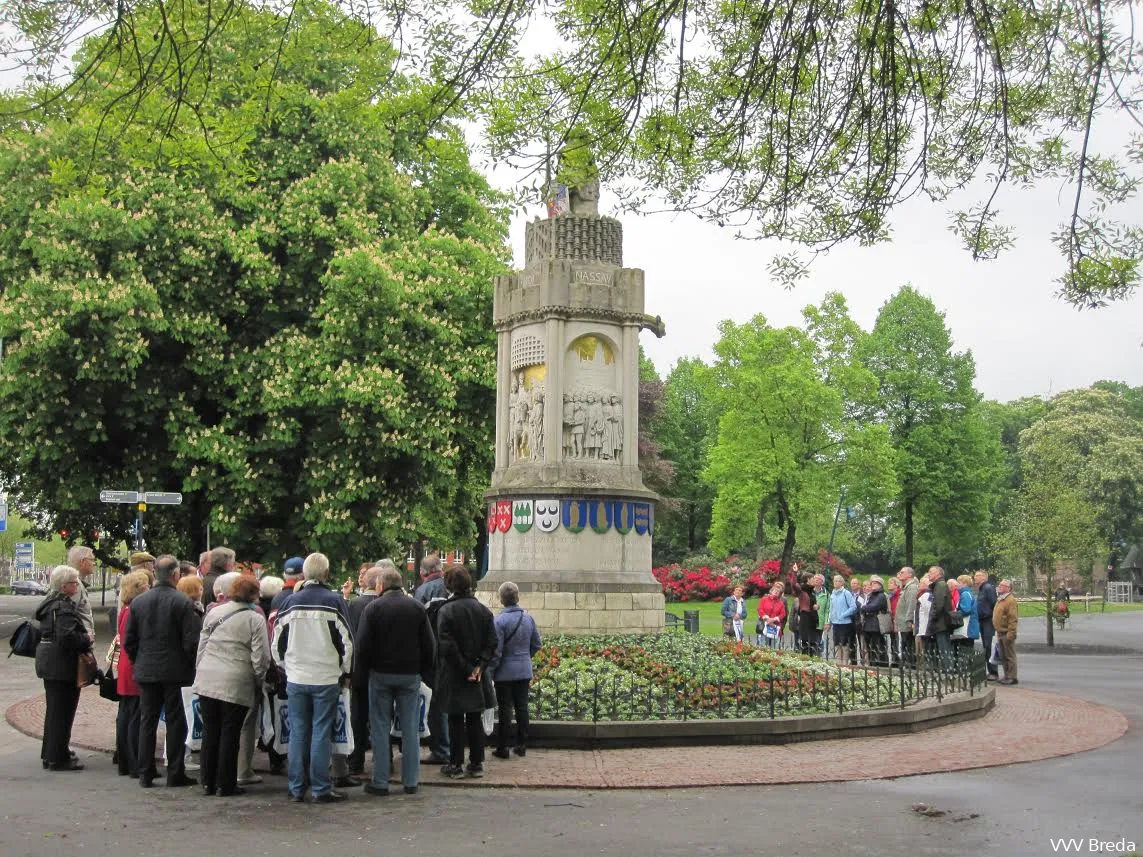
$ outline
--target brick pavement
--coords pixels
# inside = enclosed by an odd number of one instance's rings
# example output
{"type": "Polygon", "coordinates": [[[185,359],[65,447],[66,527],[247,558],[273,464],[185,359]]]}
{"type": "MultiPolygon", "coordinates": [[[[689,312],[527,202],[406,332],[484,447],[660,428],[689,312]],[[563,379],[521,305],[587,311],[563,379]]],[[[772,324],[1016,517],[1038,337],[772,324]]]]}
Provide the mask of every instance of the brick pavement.
{"type": "MultiPolygon", "coordinates": [[[[1115,709],[1062,695],[1000,687],[993,710],[979,720],[908,734],[852,740],[832,740],[774,746],[686,747],[584,751],[534,749],[526,758],[501,761],[490,756],[486,764],[488,775],[482,780],[445,781],[435,770],[423,771],[422,783],[463,787],[580,788],[653,788],[833,782],[901,777],[1034,761],[1096,749],[1121,737],[1128,729],[1128,719],[1115,709]]],[[[113,743],[116,705],[101,699],[95,688],[86,689],[82,697],[73,733],[73,745],[109,753],[113,743]]],[[[43,696],[15,702],[5,713],[9,723],[24,734],[40,737],[43,719],[43,696]]],[[[260,753],[255,761],[265,764],[265,756],[260,753]]]]}

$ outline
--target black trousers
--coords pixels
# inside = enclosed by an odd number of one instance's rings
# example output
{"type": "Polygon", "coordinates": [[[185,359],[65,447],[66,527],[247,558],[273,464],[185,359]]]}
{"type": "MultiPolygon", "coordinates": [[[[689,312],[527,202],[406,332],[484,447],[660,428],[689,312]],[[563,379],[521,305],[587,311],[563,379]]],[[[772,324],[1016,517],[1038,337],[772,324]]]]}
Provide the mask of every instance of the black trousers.
{"type": "Polygon", "coordinates": [[[800,622],[802,629],[800,633],[800,645],[797,650],[809,655],[820,656],[820,645],[822,634],[821,630],[816,627],[816,622],[812,623],[803,619],[800,622]]]}
{"type": "Polygon", "coordinates": [[[69,762],[69,748],[72,729],[80,695],[80,691],[74,678],[66,681],[44,679],[46,707],[41,756],[43,761],[65,767],[69,762]]]}
{"type": "Polygon", "coordinates": [[[149,777],[155,770],[155,747],[158,721],[161,710],[165,712],[166,725],[167,784],[178,782],[185,777],[185,746],[187,735],[187,726],[183,705],[180,685],[175,683],[138,682],[141,689],[138,764],[140,777],[149,777]]]}
{"type": "MultiPolygon", "coordinates": [[[[991,657],[993,641],[995,634],[994,626],[991,618],[987,619],[981,619],[979,623],[980,627],[981,640],[986,661],[989,661],[991,657]]],[[[998,666],[989,662],[987,665],[988,674],[995,676],[999,674],[998,666]]]]}
{"type": "Polygon", "coordinates": [[[481,711],[456,714],[449,714],[448,719],[451,744],[450,751],[450,764],[461,765],[464,761],[464,754],[466,743],[469,749],[469,762],[473,765],[484,764],[484,735],[481,711]]]}
{"type": "Polygon", "coordinates": [[[350,698],[350,708],[351,726],[354,738],[354,751],[347,757],[351,773],[360,773],[363,768],[366,750],[371,746],[369,712],[369,697],[368,686],[352,687],[350,698]]]}
{"type": "Polygon", "coordinates": [[[118,772],[122,775],[138,776],[140,772],[138,765],[140,710],[140,697],[136,695],[124,695],[120,697],[116,723],[116,740],[118,772]]]}
{"type": "Polygon", "coordinates": [[[515,747],[526,748],[529,730],[529,712],[528,708],[530,679],[499,681],[495,684],[498,708],[497,748],[503,750],[507,750],[509,729],[514,712],[516,721],[515,734],[515,747]]]}
{"type": "Polygon", "coordinates": [[[865,644],[869,665],[876,666],[888,664],[885,646],[885,637],[879,632],[870,632],[866,631],[862,632],[865,644]]]}
{"type": "Polygon", "coordinates": [[[903,664],[909,667],[915,667],[917,662],[915,643],[915,638],[913,632],[905,631],[899,633],[899,655],[903,664]]]}
{"type": "Polygon", "coordinates": [[[203,724],[203,730],[200,757],[201,782],[205,788],[231,794],[237,786],[237,776],[239,745],[244,721],[249,709],[245,706],[200,695],[200,712],[203,724]]]}

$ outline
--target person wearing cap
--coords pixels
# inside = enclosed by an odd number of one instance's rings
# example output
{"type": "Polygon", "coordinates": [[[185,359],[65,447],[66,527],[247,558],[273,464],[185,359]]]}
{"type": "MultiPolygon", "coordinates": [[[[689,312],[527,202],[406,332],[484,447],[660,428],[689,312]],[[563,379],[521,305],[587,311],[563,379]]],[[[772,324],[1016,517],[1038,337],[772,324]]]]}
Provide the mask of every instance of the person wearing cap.
{"type": "Polygon", "coordinates": [[[302,578],[304,558],[295,556],[286,560],[283,567],[283,585],[281,591],[272,599],[267,617],[271,635],[278,613],[285,605],[287,601],[294,593],[296,586],[302,578]]]}

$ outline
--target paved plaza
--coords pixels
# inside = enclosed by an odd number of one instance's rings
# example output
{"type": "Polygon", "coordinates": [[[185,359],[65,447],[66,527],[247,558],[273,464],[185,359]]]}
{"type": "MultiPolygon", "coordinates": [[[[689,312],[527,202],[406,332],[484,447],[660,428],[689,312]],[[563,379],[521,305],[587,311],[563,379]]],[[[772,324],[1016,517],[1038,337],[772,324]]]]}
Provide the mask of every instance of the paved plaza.
{"type": "MultiPolygon", "coordinates": [[[[227,854],[432,855],[716,855],[930,855],[965,854],[1036,855],[1053,853],[1051,838],[1143,841],[1143,799],[1136,774],[1142,755],[1143,614],[1079,617],[1063,638],[1078,650],[1110,640],[1131,654],[1065,656],[1028,653],[1022,660],[1020,688],[999,690],[996,708],[982,720],[917,734],[775,747],[655,749],[581,753],[537,749],[524,760],[489,761],[486,781],[441,787],[435,770],[423,771],[425,786],[418,795],[376,799],[352,789],[349,802],[332,807],[287,805],[283,781],[270,777],[243,797],[226,801],[204,797],[195,789],[141,791],[133,780],[117,777],[105,751],[79,750],[88,770],[75,774],[48,774],[38,765],[38,743],[7,724],[0,726],[0,774],[5,785],[0,855],[202,855],[224,847],[227,854]]],[[[29,660],[12,658],[0,665],[0,706],[25,729],[35,717],[39,687],[29,660]]],[[[76,731],[91,746],[105,746],[113,724],[99,729],[107,710],[94,694],[76,731]]],[[[1036,639],[1032,621],[1021,624],[1022,638],[1036,639]]],[[[12,618],[0,615],[0,633],[10,633],[12,618]]]]}

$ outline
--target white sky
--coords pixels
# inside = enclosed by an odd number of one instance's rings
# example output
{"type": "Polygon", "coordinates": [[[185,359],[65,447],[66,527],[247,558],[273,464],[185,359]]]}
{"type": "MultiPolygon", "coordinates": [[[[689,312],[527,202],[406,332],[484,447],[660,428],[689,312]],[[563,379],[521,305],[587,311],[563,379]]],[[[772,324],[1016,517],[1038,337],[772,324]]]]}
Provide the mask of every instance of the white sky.
{"type": "MultiPolygon", "coordinates": [[[[1054,393],[1108,379],[1143,386],[1143,289],[1133,298],[1099,310],[1077,310],[1053,296],[1064,262],[1049,238],[1064,219],[1069,202],[1054,187],[1009,193],[1002,219],[1016,228],[1016,245],[994,262],[974,262],[947,227],[946,208],[922,201],[909,202],[893,217],[894,241],[873,248],[845,246],[817,259],[808,278],[789,291],[771,281],[766,268],[779,243],[734,240],[732,229],[722,229],[687,215],[624,215],[624,264],[646,271],[646,312],[663,317],[668,335],[660,341],[645,331],[640,340],[663,377],[680,356],[697,356],[709,362],[721,319],[742,322],[761,312],[774,326],[801,324],[800,310],[834,289],[845,295],[853,318],[866,329],[871,329],[880,306],[905,282],[929,296],[943,313],[958,350],[971,349],[977,365],[977,387],[985,397],[1005,401],[1022,396],[1054,393]]],[[[525,216],[513,221],[511,239],[517,266],[522,264],[525,216]]],[[[609,213],[605,187],[600,212],[609,213]]],[[[542,214],[538,205],[529,216],[542,214]]]]}

